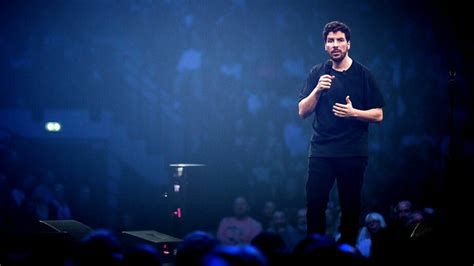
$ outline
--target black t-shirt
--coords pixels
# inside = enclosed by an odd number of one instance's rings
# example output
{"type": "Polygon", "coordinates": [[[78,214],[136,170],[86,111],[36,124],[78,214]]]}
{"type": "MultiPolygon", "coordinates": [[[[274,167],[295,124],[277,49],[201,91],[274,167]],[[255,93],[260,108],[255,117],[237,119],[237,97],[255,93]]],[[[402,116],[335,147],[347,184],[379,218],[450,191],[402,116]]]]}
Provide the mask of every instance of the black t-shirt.
{"type": "MultiPolygon", "coordinates": [[[[330,74],[335,76],[330,89],[322,92],[315,109],[315,114],[313,122],[313,135],[311,139],[310,157],[335,157],[364,156],[368,156],[368,122],[364,122],[353,118],[343,118],[335,116],[331,109],[335,103],[346,104],[345,96],[349,96],[354,108],[362,110],[366,110],[374,108],[380,108],[384,106],[384,101],[380,91],[372,75],[366,67],[353,60],[352,65],[345,71],[341,72],[331,69],[330,74]]],[[[316,86],[320,77],[324,74],[324,64],[319,64],[312,68],[308,77],[305,85],[300,93],[299,100],[300,101],[309,95],[316,86]]]]}

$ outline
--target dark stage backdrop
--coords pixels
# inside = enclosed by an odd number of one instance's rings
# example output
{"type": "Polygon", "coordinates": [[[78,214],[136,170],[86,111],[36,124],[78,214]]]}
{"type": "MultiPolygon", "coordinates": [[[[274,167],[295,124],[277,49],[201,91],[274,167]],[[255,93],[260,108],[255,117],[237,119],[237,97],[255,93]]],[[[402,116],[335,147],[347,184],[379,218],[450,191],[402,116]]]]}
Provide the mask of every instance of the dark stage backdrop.
{"type": "Polygon", "coordinates": [[[463,63],[470,54],[467,50],[470,42],[462,28],[463,16],[453,16],[454,6],[435,2],[375,1],[273,1],[264,0],[139,1],[12,1],[0,5],[0,106],[2,113],[2,171],[8,176],[17,176],[15,169],[21,168],[23,172],[42,173],[47,170],[55,172],[58,182],[66,183],[67,192],[72,202],[81,182],[92,189],[104,209],[113,210],[96,223],[124,228],[160,227],[167,216],[165,193],[173,173],[168,164],[181,162],[206,164],[186,177],[190,187],[188,198],[200,215],[195,226],[214,231],[220,218],[230,212],[232,199],[238,194],[249,197],[254,212],[258,212],[265,199],[274,199],[281,207],[293,209],[304,205],[304,190],[307,153],[311,129],[311,119],[301,120],[297,114],[297,98],[310,68],[326,59],[321,32],[325,23],[334,19],[346,22],[352,29],[351,56],[372,70],[385,97],[384,122],[370,127],[370,159],[364,189],[364,211],[388,212],[390,205],[403,198],[412,199],[418,207],[432,206],[443,209],[447,171],[446,162],[450,141],[449,118],[454,114],[455,134],[462,146],[472,152],[468,122],[471,118],[469,78],[463,63]],[[23,118],[36,125],[45,121],[52,110],[65,120],[72,119],[74,129],[55,136],[31,133],[22,123],[23,118]],[[44,151],[65,154],[61,160],[38,154],[38,146],[44,151]],[[456,70],[456,89],[449,90],[449,70],[456,70]],[[73,153],[71,167],[65,167],[68,152],[73,153]],[[26,115],[16,115],[18,110],[26,111],[26,115]],[[71,113],[86,114],[84,119],[71,113]]]}

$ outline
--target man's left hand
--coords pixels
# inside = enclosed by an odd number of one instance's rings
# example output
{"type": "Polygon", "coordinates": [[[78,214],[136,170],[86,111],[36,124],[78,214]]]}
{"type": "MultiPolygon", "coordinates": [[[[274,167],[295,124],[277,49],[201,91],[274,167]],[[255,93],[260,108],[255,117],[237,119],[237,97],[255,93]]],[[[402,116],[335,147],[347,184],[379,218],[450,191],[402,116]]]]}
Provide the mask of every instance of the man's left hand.
{"type": "Polygon", "coordinates": [[[336,103],[333,105],[333,109],[332,110],[334,114],[335,115],[339,117],[353,117],[354,115],[354,108],[352,107],[352,103],[350,100],[350,96],[346,96],[346,104],[336,103]]]}

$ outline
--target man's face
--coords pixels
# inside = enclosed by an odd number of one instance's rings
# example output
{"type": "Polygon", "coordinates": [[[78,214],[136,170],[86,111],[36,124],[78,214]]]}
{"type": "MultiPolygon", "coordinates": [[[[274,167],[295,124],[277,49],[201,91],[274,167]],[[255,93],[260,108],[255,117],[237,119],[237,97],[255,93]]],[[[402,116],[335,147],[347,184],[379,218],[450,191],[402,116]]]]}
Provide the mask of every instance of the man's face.
{"type": "Polygon", "coordinates": [[[408,217],[411,212],[411,204],[405,201],[401,201],[403,202],[398,203],[397,210],[397,214],[399,219],[404,219],[408,217]]]}
{"type": "Polygon", "coordinates": [[[347,41],[344,33],[340,31],[336,32],[329,32],[326,39],[325,48],[326,51],[332,60],[336,62],[340,62],[346,57],[348,52],[350,48],[350,42],[347,41]]]}
{"type": "Polygon", "coordinates": [[[234,215],[238,217],[245,217],[247,214],[249,207],[246,200],[243,198],[237,198],[234,202],[233,208],[234,212],[234,215]]]}
{"type": "Polygon", "coordinates": [[[274,202],[270,201],[266,201],[268,202],[265,202],[263,210],[263,214],[268,217],[271,217],[273,215],[273,211],[274,213],[276,207],[274,202]]]}
{"type": "Polygon", "coordinates": [[[273,223],[275,227],[280,228],[285,227],[287,223],[285,213],[281,211],[276,211],[273,215],[273,223]]]}

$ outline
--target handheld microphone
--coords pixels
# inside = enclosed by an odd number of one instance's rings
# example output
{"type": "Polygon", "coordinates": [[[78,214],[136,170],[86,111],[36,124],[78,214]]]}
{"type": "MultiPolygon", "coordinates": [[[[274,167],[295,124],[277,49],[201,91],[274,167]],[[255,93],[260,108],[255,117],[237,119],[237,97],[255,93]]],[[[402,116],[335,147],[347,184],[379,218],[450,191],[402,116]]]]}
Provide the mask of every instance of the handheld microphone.
{"type": "Polygon", "coordinates": [[[332,68],[333,63],[332,62],[331,60],[330,60],[326,62],[325,67],[324,74],[329,75],[330,75],[332,68]]]}
{"type": "MultiPolygon", "coordinates": [[[[325,75],[329,75],[331,74],[332,66],[333,64],[331,60],[329,60],[325,63],[324,68],[324,73],[325,75]]],[[[321,96],[324,97],[326,95],[327,91],[327,89],[326,89],[321,92],[321,96]]]]}

